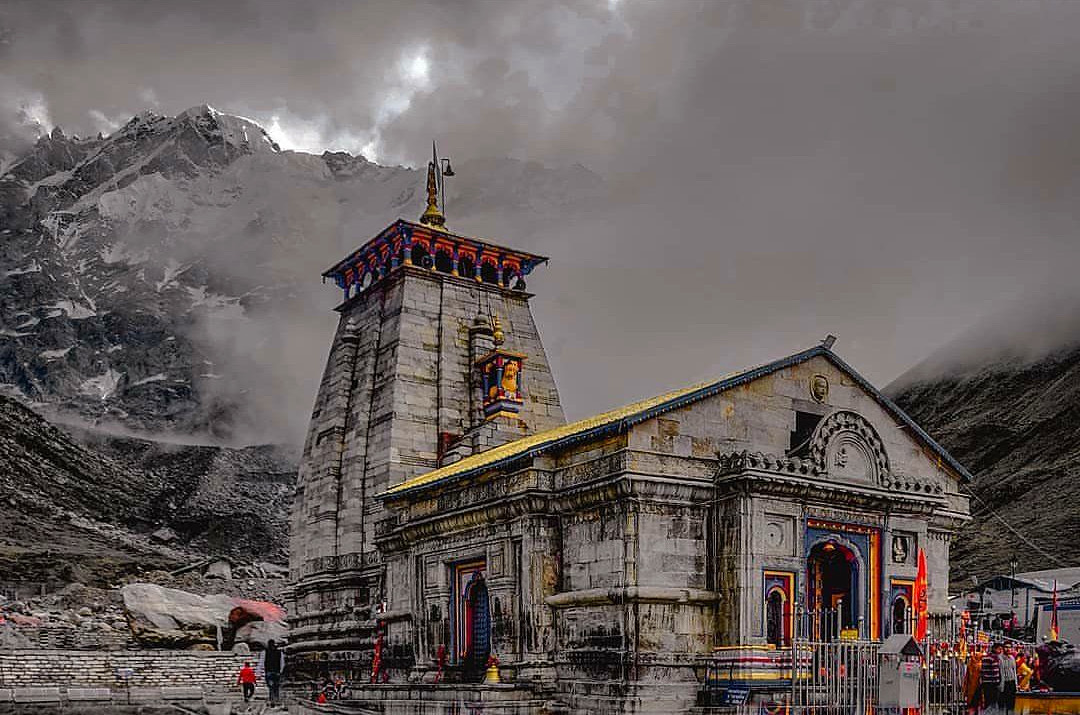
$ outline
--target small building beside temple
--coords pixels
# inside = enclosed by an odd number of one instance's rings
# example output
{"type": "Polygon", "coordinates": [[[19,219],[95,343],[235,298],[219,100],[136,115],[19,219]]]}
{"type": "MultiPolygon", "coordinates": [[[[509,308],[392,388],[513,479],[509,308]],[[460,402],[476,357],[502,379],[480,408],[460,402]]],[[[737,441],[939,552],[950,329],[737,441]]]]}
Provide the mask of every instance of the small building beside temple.
{"type": "Polygon", "coordinates": [[[438,163],[431,162],[428,209],[419,223],[398,221],[325,273],[346,295],[303,454],[292,518],[290,652],[301,667],[350,670],[366,681],[377,640],[391,680],[429,683],[440,668],[446,681],[479,681],[494,655],[504,680],[558,696],[578,709],[681,711],[692,706],[709,660],[719,649],[750,665],[748,678],[770,679],[770,659],[792,641],[797,614],[808,614],[813,637],[884,638],[909,624],[918,549],[927,553],[930,611],[947,611],[949,541],[968,517],[968,500],[959,488],[971,475],[901,410],[833,352],[831,339],[772,362],[566,424],[523,280],[545,258],[449,231],[437,206],[438,163]]]}

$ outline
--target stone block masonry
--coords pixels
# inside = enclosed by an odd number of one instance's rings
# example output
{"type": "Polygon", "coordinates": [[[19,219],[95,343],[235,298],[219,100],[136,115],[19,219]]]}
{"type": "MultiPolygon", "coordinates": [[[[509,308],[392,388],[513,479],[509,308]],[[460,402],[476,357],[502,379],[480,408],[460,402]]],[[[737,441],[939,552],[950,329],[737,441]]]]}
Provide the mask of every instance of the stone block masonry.
{"type": "Polygon", "coordinates": [[[164,651],[83,651],[17,649],[0,651],[0,689],[12,689],[57,687],[70,688],[158,688],[164,686],[201,688],[205,691],[226,690],[234,684],[243,661],[255,658],[226,652],[164,651]],[[130,677],[126,679],[123,674],[130,670],[130,677]]]}

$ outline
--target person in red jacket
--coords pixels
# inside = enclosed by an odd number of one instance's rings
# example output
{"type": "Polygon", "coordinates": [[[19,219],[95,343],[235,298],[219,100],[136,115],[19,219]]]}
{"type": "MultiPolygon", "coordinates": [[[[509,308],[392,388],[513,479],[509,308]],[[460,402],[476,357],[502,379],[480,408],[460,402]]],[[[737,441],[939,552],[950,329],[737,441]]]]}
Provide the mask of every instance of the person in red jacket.
{"type": "Polygon", "coordinates": [[[249,702],[255,691],[255,687],[257,678],[255,671],[251,666],[250,662],[245,662],[239,673],[237,681],[242,687],[244,702],[249,702]]]}

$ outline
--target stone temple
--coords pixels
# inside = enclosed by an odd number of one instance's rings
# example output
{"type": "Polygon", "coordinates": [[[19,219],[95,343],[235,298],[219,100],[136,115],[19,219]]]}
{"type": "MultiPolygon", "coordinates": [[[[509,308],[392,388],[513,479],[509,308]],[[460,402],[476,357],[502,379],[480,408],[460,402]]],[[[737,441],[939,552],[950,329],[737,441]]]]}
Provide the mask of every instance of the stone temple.
{"type": "Polygon", "coordinates": [[[804,614],[833,614],[808,620],[811,629],[876,640],[908,627],[918,549],[928,556],[930,611],[946,612],[950,540],[968,516],[968,501],[959,488],[971,475],[903,412],[832,351],[832,339],[775,361],[567,424],[523,281],[545,258],[448,230],[438,205],[439,165],[429,164],[427,209],[418,223],[398,220],[326,272],[345,293],[304,449],[291,521],[290,658],[301,670],[341,672],[367,683],[378,641],[381,672],[392,682],[459,682],[480,682],[490,656],[497,657],[503,681],[559,698],[576,709],[639,710],[644,702],[668,712],[691,708],[707,663],[720,652],[753,683],[779,677],[770,669],[804,614]]]}

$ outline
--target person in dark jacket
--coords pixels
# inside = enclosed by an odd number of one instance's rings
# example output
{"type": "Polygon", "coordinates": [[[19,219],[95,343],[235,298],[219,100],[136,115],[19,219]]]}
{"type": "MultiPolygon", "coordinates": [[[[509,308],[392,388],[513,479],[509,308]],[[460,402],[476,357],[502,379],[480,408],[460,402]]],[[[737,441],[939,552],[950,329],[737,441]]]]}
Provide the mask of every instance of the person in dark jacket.
{"type": "Polygon", "coordinates": [[[1000,691],[998,703],[1006,713],[1013,713],[1015,706],[1016,695],[1018,688],[1018,672],[1016,660],[1011,652],[1003,650],[998,657],[1001,680],[1000,691]]]}
{"type": "Polygon", "coordinates": [[[281,678],[284,670],[285,660],[284,654],[274,640],[269,640],[264,654],[263,667],[268,690],[268,697],[270,705],[276,705],[280,703],[281,678]]]}
{"type": "Polygon", "coordinates": [[[1000,656],[1003,652],[1003,647],[999,642],[989,651],[982,658],[980,678],[984,707],[995,707],[999,701],[1001,681],[1000,656]]]}

